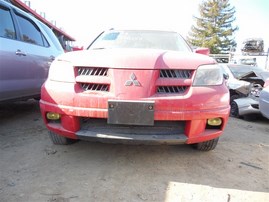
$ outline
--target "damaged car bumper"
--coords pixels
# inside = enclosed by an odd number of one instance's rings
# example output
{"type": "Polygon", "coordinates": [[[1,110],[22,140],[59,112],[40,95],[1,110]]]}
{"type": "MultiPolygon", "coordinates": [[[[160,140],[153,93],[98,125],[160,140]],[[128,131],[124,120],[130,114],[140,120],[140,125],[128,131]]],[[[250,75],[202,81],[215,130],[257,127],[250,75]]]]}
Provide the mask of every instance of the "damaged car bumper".
{"type": "MultiPolygon", "coordinates": [[[[259,101],[256,100],[250,97],[244,97],[242,98],[236,99],[233,101],[237,104],[238,110],[238,114],[239,116],[243,116],[253,114],[261,114],[260,110],[259,109],[259,101]]],[[[234,110],[233,108],[232,110],[234,110]]]]}

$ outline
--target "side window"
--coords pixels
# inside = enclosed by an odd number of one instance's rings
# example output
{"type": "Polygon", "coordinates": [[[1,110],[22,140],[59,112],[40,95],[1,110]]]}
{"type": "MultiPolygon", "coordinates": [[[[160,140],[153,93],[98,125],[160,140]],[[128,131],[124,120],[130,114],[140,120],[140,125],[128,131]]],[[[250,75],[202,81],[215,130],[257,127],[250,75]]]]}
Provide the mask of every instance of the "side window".
{"type": "Polygon", "coordinates": [[[4,38],[14,39],[16,38],[16,34],[12,18],[9,10],[5,8],[1,7],[0,8],[0,20],[1,18],[0,25],[0,37],[6,37],[4,38]]]}
{"type": "Polygon", "coordinates": [[[48,47],[50,46],[44,35],[42,33],[43,46],[48,47]]]}
{"type": "Polygon", "coordinates": [[[17,15],[18,22],[20,26],[21,32],[21,37],[22,41],[29,43],[38,45],[42,46],[46,46],[46,44],[44,44],[44,40],[45,40],[42,34],[35,24],[30,20],[26,18],[19,15],[17,15]]]}
{"type": "MultiPolygon", "coordinates": [[[[61,45],[59,41],[56,37],[52,30],[47,26],[44,24],[40,22],[39,23],[40,25],[44,31],[45,31],[49,38],[52,42],[55,47],[60,51],[62,51],[63,50],[61,45]]],[[[50,46],[49,42],[48,44],[48,48],[50,46]]]]}

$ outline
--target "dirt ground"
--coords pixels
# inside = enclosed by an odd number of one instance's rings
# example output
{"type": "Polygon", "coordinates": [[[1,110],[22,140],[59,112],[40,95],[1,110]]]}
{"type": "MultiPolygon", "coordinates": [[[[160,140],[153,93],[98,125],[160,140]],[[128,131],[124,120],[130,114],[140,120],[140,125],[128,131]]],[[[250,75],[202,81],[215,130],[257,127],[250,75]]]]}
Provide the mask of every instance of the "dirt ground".
{"type": "Polygon", "coordinates": [[[225,202],[244,201],[258,202],[269,201],[269,120],[261,118],[251,122],[238,119],[230,118],[226,129],[220,140],[216,149],[209,152],[199,152],[187,145],[173,146],[143,146],[108,144],[80,141],[73,145],[63,146],[53,145],[48,136],[40,115],[38,101],[30,100],[26,102],[18,102],[11,104],[0,104],[0,201],[5,202],[105,202],[113,202],[124,201],[133,202],[148,201],[165,202],[212,201],[225,202]]]}

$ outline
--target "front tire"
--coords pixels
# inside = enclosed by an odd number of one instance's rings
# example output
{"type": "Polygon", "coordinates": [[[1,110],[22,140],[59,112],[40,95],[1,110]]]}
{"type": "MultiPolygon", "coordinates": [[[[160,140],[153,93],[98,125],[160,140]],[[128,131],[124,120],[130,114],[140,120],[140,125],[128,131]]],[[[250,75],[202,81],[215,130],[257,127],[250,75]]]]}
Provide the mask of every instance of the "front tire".
{"type": "Polygon", "coordinates": [[[76,140],[64,137],[65,136],[61,136],[51,131],[49,131],[49,136],[52,142],[57,145],[68,145],[73,143],[77,141],[76,140]]]}
{"type": "Polygon", "coordinates": [[[215,149],[217,145],[219,138],[217,138],[207,141],[194,144],[193,147],[198,150],[203,151],[209,151],[215,149]]]}
{"type": "Polygon", "coordinates": [[[233,94],[232,96],[231,94],[230,100],[230,104],[236,99],[243,97],[237,94],[233,94]]]}
{"type": "Polygon", "coordinates": [[[239,118],[239,109],[237,104],[234,100],[231,104],[230,116],[232,117],[239,118]]]}

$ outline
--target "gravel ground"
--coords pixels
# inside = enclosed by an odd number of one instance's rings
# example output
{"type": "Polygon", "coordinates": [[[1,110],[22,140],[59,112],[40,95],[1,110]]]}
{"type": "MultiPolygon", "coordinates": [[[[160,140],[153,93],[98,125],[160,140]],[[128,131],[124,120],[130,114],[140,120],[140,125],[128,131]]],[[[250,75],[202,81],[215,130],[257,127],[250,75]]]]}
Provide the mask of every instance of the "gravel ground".
{"type": "Polygon", "coordinates": [[[18,102],[11,104],[0,104],[0,136],[1,140],[0,151],[0,202],[89,202],[93,201],[110,202],[126,201],[130,202],[149,201],[163,202],[180,201],[220,201],[228,202],[241,201],[258,202],[269,201],[269,120],[260,118],[252,122],[238,119],[230,118],[226,129],[220,140],[216,149],[209,152],[201,152],[194,150],[189,145],[171,146],[143,146],[112,144],[108,144],[80,141],[72,145],[64,146],[52,145],[40,115],[38,101],[30,100],[26,102],[18,102]]]}

